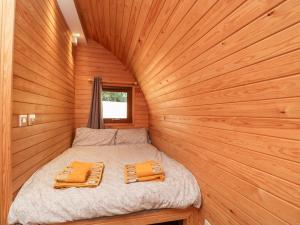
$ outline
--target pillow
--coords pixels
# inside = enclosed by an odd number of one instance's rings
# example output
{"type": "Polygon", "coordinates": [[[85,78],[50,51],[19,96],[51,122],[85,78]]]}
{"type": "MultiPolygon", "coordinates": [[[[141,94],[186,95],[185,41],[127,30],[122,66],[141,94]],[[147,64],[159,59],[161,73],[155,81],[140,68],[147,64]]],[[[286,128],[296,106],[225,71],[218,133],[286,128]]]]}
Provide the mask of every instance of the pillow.
{"type": "Polygon", "coordinates": [[[144,128],[140,128],[138,129],[119,129],[116,136],[116,143],[117,145],[122,144],[133,144],[148,143],[148,134],[146,129],[144,128]]]}
{"type": "Polygon", "coordinates": [[[73,142],[73,146],[97,146],[110,145],[114,145],[115,137],[117,130],[115,129],[101,129],[81,128],[77,128],[75,138],[73,142]]]}

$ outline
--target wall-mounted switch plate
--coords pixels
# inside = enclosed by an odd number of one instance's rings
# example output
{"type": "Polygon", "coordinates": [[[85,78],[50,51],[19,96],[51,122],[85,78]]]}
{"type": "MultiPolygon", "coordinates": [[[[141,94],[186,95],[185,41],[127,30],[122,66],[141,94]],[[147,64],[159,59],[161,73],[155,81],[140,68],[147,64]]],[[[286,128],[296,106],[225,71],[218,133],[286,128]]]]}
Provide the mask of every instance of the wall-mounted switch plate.
{"type": "Polygon", "coordinates": [[[28,114],[28,125],[30,126],[35,124],[35,118],[36,118],[35,114],[28,114]]]}
{"type": "Polygon", "coordinates": [[[211,225],[206,218],[204,221],[204,225],[211,225]]]}
{"type": "Polygon", "coordinates": [[[22,127],[27,126],[27,115],[19,115],[19,127],[22,127]]]}

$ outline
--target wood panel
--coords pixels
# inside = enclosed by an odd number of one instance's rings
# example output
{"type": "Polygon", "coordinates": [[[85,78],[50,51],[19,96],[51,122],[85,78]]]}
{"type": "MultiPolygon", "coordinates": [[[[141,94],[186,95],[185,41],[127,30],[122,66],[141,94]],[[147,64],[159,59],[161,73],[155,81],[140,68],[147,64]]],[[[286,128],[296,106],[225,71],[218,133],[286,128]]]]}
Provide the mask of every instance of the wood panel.
{"type": "MultiPolygon", "coordinates": [[[[89,38],[93,38],[119,58],[136,77],[148,103],[150,114],[150,126],[153,143],[158,147],[188,167],[196,177],[202,189],[203,195],[203,206],[200,212],[200,225],[206,217],[212,225],[227,224],[258,224],[275,225],[300,224],[300,182],[300,132],[300,100],[299,96],[300,70],[299,64],[300,52],[300,2],[296,0],[261,0],[177,1],[142,1],[137,23],[135,19],[139,4],[135,1],[119,1],[115,15],[123,19],[110,20],[105,11],[97,11],[100,20],[96,20],[96,11],[92,12],[90,3],[84,0],[76,0],[89,38]],[[96,28],[101,30],[102,37],[95,32],[96,28]],[[105,27],[116,26],[113,32],[105,27]]],[[[109,0],[105,0],[95,4],[116,8],[107,4],[109,0]]]]}
{"type": "Polygon", "coordinates": [[[88,81],[97,75],[101,76],[104,85],[115,86],[133,86],[134,89],[133,94],[133,123],[127,124],[128,123],[109,124],[105,124],[105,127],[110,128],[148,127],[148,108],[143,94],[139,86],[133,85],[136,81],[131,72],[113,55],[101,45],[90,40],[87,45],[80,45],[76,47],[75,68],[75,127],[86,127],[90,108],[92,82],[88,81]]]}
{"type": "Polygon", "coordinates": [[[45,0],[41,1],[29,0],[19,0],[16,4],[15,36],[13,82],[13,106],[12,129],[12,169],[13,191],[16,192],[27,179],[40,167],[69,147],[72,141],[74,110],[74,87],[73,64],[71,34],[58,7],[57,2],[53,0],[45,0]],[[18,127],[18,114],[28,114],[31,113],[36,113],[36,123],[32,126],[18,127]]]}
{"type": "Polygon", "coordinates": [[[12,103],[12,79],[13,57],[13,47],[14,29],[15,7],[15,0],[4,0],[0,2],[0,125],[1,123],[0,130],[0,224],[3,225],[7,224],[7,215],[12,198],[11,169],[11,125],[12,103]]]}

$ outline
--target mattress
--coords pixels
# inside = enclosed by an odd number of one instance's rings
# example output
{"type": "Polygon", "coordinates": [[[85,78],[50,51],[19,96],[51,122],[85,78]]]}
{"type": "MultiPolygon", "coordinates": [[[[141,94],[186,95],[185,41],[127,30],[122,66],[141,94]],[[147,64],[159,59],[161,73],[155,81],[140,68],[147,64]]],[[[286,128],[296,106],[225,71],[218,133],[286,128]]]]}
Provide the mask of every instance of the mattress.
{"type": "Polygon", "coordinates": [[[200,207],[201,202],[199,186],[193,175],[182,165],[169,157],[165,154],[149,144],[138,144],[136,145],[119,145],[95,147],[74,147],[67,150],[62,154],[38,170],[22,187],[12,204],[9,213],[9,224],[19,223],[24,224],[43,224],[63,222],[107,216],[126,214],[144,210],[168,208],[185,208],[189,206],[200,207]],[[59,171],[74,160],[92,162],[100,161],[104,162],[105,166],[102,182],[97,188],[80,188],[58,189],[53,189],[54,178],[59,171]],[[166,177],[165,182],[142,182],[127,184],[124,183],[124,165],[153,159],[161,161],[165,171],[166,177]]]}

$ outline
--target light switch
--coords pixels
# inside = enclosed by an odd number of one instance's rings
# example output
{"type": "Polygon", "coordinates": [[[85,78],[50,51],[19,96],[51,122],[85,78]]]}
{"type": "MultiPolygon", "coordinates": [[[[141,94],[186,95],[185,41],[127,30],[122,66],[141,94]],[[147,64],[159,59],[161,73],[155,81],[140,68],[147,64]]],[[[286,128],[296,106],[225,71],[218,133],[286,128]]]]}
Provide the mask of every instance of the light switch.
{"type": "Polygon", "coordinates": [[[27,115],[19,115],[19,127],[22,127],[27,126],[27,115]]]}
{"type": "Polygon", "coordinates": [[[34,125],[35,121],[35,117],[36,119],[35,114],[28,114],[28,124],[29,126],[34,125]]]}

